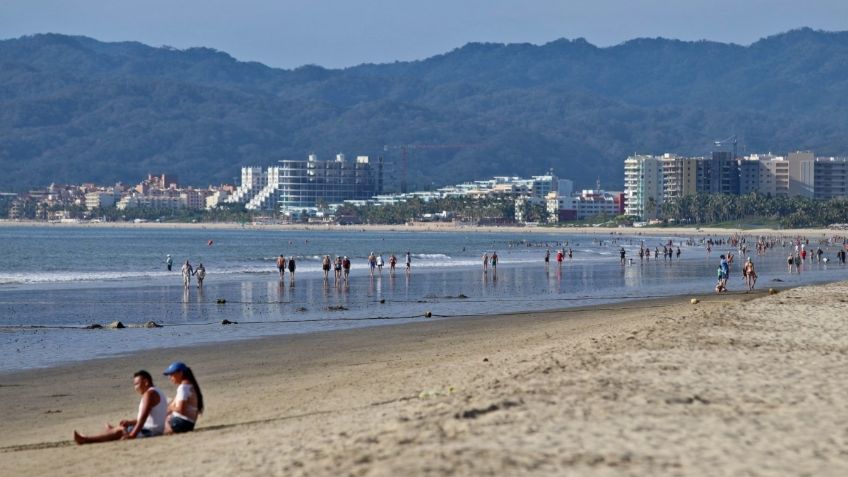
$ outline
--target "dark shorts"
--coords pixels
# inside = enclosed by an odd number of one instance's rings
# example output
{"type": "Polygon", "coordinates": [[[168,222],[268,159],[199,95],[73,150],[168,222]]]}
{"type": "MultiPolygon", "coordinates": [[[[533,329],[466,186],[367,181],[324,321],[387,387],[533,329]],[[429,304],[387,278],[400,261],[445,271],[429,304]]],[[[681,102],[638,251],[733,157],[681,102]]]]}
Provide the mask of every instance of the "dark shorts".
{"type": "Polygon", "coordinates": [[[189,432],[193,430],[196,424],[185,419],[181,418],[177,416],[171,416],[169,421],[171,429],[175,433],[180,433],[189,432]]]}
{"type": "MultiPolygon", "coordinates": [[[[154,436],[153,432],[149,429],[142,428],[137,435],[137,437],[152,437],[154,436]]],[[[132,432],[134,428],[134,426],[130,425],[125,428],[126,433],[128,434],[132,432]]]]}

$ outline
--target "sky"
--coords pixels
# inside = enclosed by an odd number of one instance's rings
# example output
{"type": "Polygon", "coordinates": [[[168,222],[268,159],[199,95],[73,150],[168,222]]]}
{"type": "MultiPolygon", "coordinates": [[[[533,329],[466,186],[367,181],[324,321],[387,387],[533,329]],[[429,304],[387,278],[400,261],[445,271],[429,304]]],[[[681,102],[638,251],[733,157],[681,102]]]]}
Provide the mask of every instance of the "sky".
{"type": "Polygon", "coordinates": [[[705,39],[746,45],[767,36],[802,27],[834,31],[848,30],[848,0],[417,0],[136,0],[0,0],[0,39],[47,32],[89,36],[102,41],[137,41],[153,46],[167,45],[181,49],[200,46],[219,49],[242,61],[257,61],[274,67],[291,68],[307,64],[336,68],[362,64],[422,59],[457,48],[469,42],[526,43],[542,44],[561,38],[583,38],[598,46],[611,46],[637,37],[659,37],[693,40],[705,39]]]}

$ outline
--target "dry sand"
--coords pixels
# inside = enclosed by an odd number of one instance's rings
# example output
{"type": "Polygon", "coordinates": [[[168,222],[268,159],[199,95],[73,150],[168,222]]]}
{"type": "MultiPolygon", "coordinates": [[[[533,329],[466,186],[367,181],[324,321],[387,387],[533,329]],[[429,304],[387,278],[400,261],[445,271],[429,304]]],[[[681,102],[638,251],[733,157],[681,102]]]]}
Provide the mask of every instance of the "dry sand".
{"type": "MultiPolygon", "coordinates": [[[[704,296],[700,304],[690,305],[689,297],[606,306],[597,309],[437,321],[174,350],[159,350],[132,356],[0,377],[0,467],[4,475],[338,475],[389,476],[444,475],[848,475],[848,312],[848,282],[786,290],[776,295],[704,296]],[[71,431],[96,432],[103,421],[132,417],[138,401],[131,387],[131,373],[141,366],[157,372],[173,359],[182,358],[195,368],[207,399],[207,411],[193,434],[83,446],[70,444],[71,431]]],[[[163,378],[158,381],[170,396],[174,391],[163,378]]]]}
{"type": "Polygon", "coordinates": [[[793,229],[738,229],[707,227],[651,227],[629,228],[585,227],[564,226],[560,227],[519,226],[487,226],[465,225],[443,222],[417,222],[412,224],[394,225],[369,225],[365,224],[351,225],[319,224],[251,224],[229,223],[167,223],[146,222],[142,223],[114,222],[52,223],[40,221],[22,221],[0,220],[0,227],[22,226],[55,228],[76,227],[138,229],[198,229],[219,230],[238,229],[284,231],[356,231],[379,232],[383,231],[410,232],[512,233],[519,234],[579,234],[603,236],[616,235],[673,236],[687,237],[706,236],[728,237],[736,233],[752,236],[776,236],[790,238],[805,237],[811,240],[830,237],[846,237],[848,231],[823,228],[793,229]]]}

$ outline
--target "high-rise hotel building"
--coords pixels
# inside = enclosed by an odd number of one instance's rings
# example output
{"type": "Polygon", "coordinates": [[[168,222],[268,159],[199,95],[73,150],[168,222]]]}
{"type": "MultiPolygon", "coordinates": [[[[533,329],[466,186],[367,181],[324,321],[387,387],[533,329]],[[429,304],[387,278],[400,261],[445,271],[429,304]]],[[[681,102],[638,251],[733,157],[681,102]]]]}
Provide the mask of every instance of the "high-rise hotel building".
{"type": "Polygon", "coordinates": [[[318,160],[317,155],[311,154],[304,160],[281,160],[278,165],[264,169],[260,167],[242,167],[242,183],[229,201],[244,203],[247,210],[270,210],[279,209],[282,213],[314,208],[321,204],[328,204],[340,203],[346,200],[365,200],[383,192],[383,162],[381,157],[375,164],[366,156],[359,156],[353,161],[347,160],[343,154],[338,154],[334,160],[326,161],[318,160]]]}
{"type": "Polygon", "coordinates": [[[664,202],[680,197],[697,193],[745,194],[757,193],[769,196],[798,196],[821,199],[848,196],[848,157],[815,157],[813,153],[799,151],[783,156],[769,154],[759,155],[755,154],[736,159],[729,152],[715,152],[709,157],[686,157],[669,154],[660,156],[644,155],[629,156],[624,162],[625,196],[625,214],[648,219],[655,217],[660,207],[664,202]]]}
{"type": "Polygon", "coordinates": [[[657,200],[661,197],[662,189],[662,167],[658,157],[649,155],[635,155],[627,158],[624,163],[624,183],[625,215],[643,217],[656,215],[657,200]],[[650,210],[652,205],[654,209],[650,210]]]}
{"type": "Polygon", "coordinates": [[[848,197],[848,157],[817,157],[814,163],[814,175],[815,179],[814,198],[824,200],[839,197],[848,197]]]}

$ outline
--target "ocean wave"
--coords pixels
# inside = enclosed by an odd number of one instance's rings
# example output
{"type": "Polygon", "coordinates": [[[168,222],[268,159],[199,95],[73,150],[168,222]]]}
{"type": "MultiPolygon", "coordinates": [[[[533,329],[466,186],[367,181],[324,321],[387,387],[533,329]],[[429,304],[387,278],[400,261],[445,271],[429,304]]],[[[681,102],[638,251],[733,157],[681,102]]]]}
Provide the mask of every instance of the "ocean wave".
{"type": "Polygon", "coordinates": [[[434,253],[436,254],[411,254],[413,259],[426,260],[438,260],[442,259],[451,260],[451,257],[445,254],[434,253]]]}

